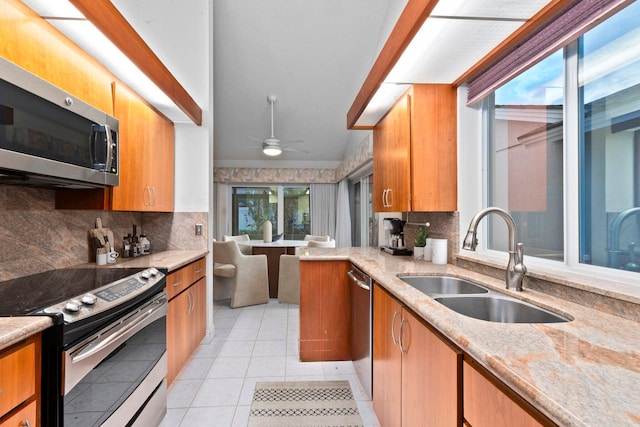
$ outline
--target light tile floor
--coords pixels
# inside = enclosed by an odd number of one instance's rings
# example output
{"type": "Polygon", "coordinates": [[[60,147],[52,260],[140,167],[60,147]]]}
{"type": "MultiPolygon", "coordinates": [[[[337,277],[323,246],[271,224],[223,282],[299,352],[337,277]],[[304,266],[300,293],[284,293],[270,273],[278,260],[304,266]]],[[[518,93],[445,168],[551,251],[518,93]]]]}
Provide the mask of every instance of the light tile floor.
{"type": "Polygon", "coordinates": [[[215,333],[212,339],[205,339],[185,366],[169,389],[167,414],[160,427],[204,427],[247,426],[249,414],[255,383],[261,381],[330,380],[349,380],[365,427],[379,427],[371,402],[363,392],[351,362],[300,362],[298,348],[299,326],[299,306],[280,303],[273,299],[267,304],[233,309],[229,308],[229,300],[214,302],[213,310],[215,333]]]}

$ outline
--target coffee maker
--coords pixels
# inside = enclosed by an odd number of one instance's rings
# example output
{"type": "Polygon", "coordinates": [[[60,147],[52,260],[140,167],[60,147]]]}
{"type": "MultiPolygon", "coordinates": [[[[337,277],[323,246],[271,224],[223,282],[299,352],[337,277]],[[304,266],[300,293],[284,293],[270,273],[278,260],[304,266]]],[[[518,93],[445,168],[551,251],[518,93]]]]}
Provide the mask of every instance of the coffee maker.
{"type": "Polygon", "coordinates": [[[406,249],[403,229],[406,222],[398,218],[384,218],[383,220],[386,246],[385,244],[381,249],[393,255],[411,255],[412,251],[406,249]]]}

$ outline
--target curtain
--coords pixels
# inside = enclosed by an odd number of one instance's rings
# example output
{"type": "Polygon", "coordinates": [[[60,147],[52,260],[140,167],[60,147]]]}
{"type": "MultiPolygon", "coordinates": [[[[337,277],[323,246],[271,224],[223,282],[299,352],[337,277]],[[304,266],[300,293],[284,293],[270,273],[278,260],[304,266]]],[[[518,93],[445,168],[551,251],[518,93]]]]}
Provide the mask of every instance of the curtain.
{"type": "Polygon", "coordinates": [[[336,247],[352,247],[351,232],[351,221],[349,197],[349,191],[348,180],[345,178],[338,184],[336,229],[336,247]]]}
{"type": "Polygon", "coordinates": [[[333,239],[336,232],[336,184],[310,184],[310,197],[311,235],[328,235],[333,239]]]}
{"type": "Polygon", "coordinates": [[[468,83],[468,105],[480,100],[518,74],[579,37],[596,23],[632,2],[631,0],[574,0],[547,22],[517,44],[512,49],[508,50],[487,69],[471,79],[468,83]]]}

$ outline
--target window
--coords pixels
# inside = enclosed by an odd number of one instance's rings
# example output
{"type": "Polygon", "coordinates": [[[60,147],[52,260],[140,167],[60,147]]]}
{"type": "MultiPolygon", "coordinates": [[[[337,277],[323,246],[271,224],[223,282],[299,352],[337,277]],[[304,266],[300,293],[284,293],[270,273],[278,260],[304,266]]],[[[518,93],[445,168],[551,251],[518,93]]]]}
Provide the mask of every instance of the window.
{"type": "MultiPolygon", "coordinates": [[[[559,260],[563,259],[563,77],[562,51],[550,56],[497,90],[488,102],[494,102],[490,109],[490,136],[488,140],[489,167],[488,186],[488,201],[490,206],[499,206],[511,212],[517,226],[519,240],[525,244],[527,254],[559,260]]],[[[502,220],[494,223],[494,216],[488,218],[488,248],[505,251],[508,247],[507,230],[502,220]]]]}
{"type": "Polygon", "coordinates": [[[263,225],[265,221],[270,220],[275,234],[284,233],[284,238],[291,240],[302,240],[305,234],[310,234],[309,195],[309,186],[293,186],[289,187],[277,186],[257,186],[255,187],[232,187],[232,235],[248,234],[251,239],[261,240],[263,236],[263,225]]]}
{"type": "MultiPolygon", "coordinates": [[[[640,261],[636,261],[636,246],[640,246],[640,20],[640,3],[635,2],[584,34],[578,39],[517,76],[485,99],[487,171],[487,201],[489,206],[500,206],[510,211],[518,226],[518,239],[524,243],[526,255],[561,261],[569,265],[592,265],[619,270],[640,271],[640,261]]],[[[488,221],[488,248],[505,252],[507,244],[506,228],[497,221],[493,224],[488,221]]]]}
{"type": "Polygon", "coordinates": [[[640,3],[636,2],[589,32],[580,39],[578,51],[579,106],[581,110],[580,160],[580,263],[624,269],[639,272],[640,266],[636,261],[636,246],[640,245],[640,24],[637,18],[640,13],[640,3]]]}

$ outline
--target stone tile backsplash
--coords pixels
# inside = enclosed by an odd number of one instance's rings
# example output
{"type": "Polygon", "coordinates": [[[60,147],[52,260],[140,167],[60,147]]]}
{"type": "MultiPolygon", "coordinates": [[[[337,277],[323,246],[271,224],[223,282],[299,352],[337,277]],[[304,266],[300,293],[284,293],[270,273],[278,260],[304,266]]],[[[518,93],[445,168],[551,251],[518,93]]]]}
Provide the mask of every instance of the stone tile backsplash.
{"type": "Polygon", "coordinates": [[[0,281],[60,268],[91,262],[96,258],[90,249],[88,231],[95,227],[96,218],[100,217],[104,227],[109,228],[113,231],[116,242],[116,250],[121,251],[123,236],[131,233],[133,224],[138,226],[139,233],[144,230],[152,244],[152,251],[159,251],[181,249],[207,249],[207,213],[148,213],[81,210],[55,210],[55,191],[47,189],[0,185],[0,281]],[[194,229],[196,223],[204,224],[203,236],[195,236],[194,229]]]}
{"type": "Polygon", "coordinates": [[[405,240],[405,244],[409,249],[413,249],[414,245],[414,239],[420,226],[416,224],[422,224],[429,222],[428,230],[431,238],[448,239],[448,262],[453,264],[460,245],[459,234],[459,216],[458,212],[405,212],[402,219],[408,221],[404,228],[405,240]]]}

